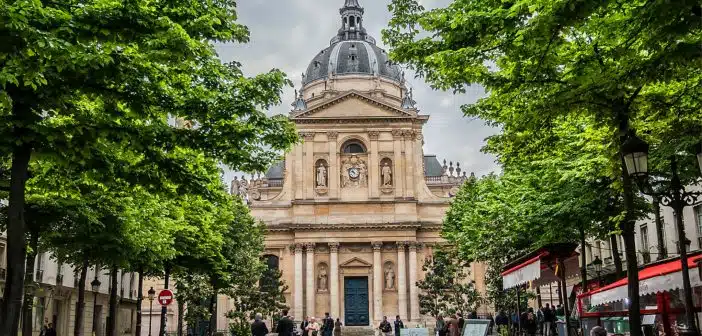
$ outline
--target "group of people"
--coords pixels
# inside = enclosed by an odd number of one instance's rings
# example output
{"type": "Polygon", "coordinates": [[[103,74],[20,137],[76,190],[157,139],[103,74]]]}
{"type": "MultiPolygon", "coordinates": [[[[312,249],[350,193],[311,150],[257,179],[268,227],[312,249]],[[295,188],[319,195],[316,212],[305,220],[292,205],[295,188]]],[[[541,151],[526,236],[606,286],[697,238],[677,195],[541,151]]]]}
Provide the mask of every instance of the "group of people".
{"type": "Polygon", "coordinates": [[[393,321],[394,329],[391,325],[387,319],[387,316],[383,316],[383,319],[379,325],[378,329],[382,335],[387,336],[392,336],[392,331],[394,330],[394,336],[400,336],[401,331],[400,330],[404,328],[404,324],[399,315],[396,315],[396,319],[393,321]]]}
{"type": "MultiPolygon", "coordinates": [[[[436,318],[436,324],[435,328],[437,336],[458,336],[462,335],[464,324],[465,326],[465,320],[461,312],[456,313],[445,316],[443,314],[439,314],[436,318]]],[[[472,312],[468,317],[471,319],[477,319],[477,312],[472,312]]]]}
{"type": "Polygon", "coordinates": [[[563,309],[562,305],[552,306],[548,303],[536,311],[530,307],[519,315],[514,311],[509,318],[504,311],[500,311],[495,320],[498,330],[498,335],[527,336],[534,336],[537,334],[544,336],[552,336],[557,335],[555,324],[558,316],[564,315],[563,309]]]}
{"type": "Polygon", "coordinates": [[[55,336],[58,334],[57,333],[52,322],[48,322],[48,319],[44,319],[44,324],[41,329],[39,335],[42,336],[55,336]]]}
{"type": "MultiPolygon", "coordinates": [[[[302,322],[300,326],[301,336],[340,336],[342,323],[338,318],[334,321],[330,316],[329,313],[325,313],[325,318],[321,321],[321,325],[316,321],[314,317],[306,317],[302,322]]],[[[282,311],[281,317],[276,324],[275,332],[280,336],[293,336],[298,335],[295,329],[295,324],[292,317],[288,315],[288,309],[282,311]]],[[[254,322],[251,325],[251,330],[252,336],[263,336],[268,335],[269,331],[260,313],[256,313],[254,322]]]]}

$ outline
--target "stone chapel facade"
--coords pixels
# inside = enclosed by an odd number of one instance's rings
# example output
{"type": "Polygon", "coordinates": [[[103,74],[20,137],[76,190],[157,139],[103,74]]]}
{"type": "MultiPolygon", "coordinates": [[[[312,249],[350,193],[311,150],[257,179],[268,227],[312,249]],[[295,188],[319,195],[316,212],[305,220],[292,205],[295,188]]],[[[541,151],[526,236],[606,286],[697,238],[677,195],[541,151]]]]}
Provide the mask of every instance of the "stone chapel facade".
{"type": "MultiPolygon", "coordinates": [[[[328,46],[315,56],[303,76],[302,87],[296,97],[290,116],[304,141],[298,145],[262,177],[250,181],[236,180],[232,182],[232,193],[246,194],[252,214],[267,225],[265,245],[269,267],[278,267],[290,289],[285,298],[296,321],[308,316],[321,317],[328,311],[333,318],[340,317],[345,325],[375,326],[385,315],[392,319],[397,315],[410,324],[417,324],[424,320],[419,311],[418,289],[414,284],[423,277],[422,265],[432,254],[432,248],[443,242],[440,236],[441,222],[450,200],[467,176],[458,166],[440,164],[436,156],[423,154],[423,128],[429,117],[418,110],[399,67],[388,59],[386,51],[378,47],[363,27],[363,10],[357,0],[346,0],[341,10],[341,27],[328,46]]],[[[479,291],[484,289],[484,271],[477,265],[472,267],[471,274],[479,291]]]]}

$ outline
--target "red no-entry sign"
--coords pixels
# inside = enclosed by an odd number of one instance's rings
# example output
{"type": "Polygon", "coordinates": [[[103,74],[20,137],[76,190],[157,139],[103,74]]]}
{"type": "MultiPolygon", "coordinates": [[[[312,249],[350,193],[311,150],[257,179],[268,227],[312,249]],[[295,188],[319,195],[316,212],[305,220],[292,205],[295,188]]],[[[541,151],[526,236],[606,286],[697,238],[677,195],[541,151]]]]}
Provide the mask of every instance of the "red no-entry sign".
{"type": "Polygon", "coordinates": [[[160,291],[158,297],[158,301],[161,305],[166,306],[171,304],[173,300],[173,292],[167,289],[163,289],[165,290],[160,291]]]}

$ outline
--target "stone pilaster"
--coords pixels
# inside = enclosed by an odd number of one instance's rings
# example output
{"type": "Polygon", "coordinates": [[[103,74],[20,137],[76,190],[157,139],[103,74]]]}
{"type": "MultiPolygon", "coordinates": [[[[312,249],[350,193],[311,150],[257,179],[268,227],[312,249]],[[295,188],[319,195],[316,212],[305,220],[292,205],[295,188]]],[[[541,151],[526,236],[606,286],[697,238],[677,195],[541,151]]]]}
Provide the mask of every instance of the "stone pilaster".
{"type": "Polygon", "coordinates": [[[315,316],[315,272],[314,255],[315,243],[305,243],[306,251],[306,307],[305,312],[306,316],[315,316]]]}
{"type": "Polygon", "coordinates": [[[414,164],[415,154],[413,148],[413,144],[415,137],[415,131],[411,130],[404,131],[404,139],[405,153],[404,157],[405,163],[405,194],[404,192],[405,197],[410,198],[415,197],[414,181],[415,177],[414,174],[414,164]]]}
{"type": "Polygon", "coordinates": [[[315,134],[311,132],[302,133],[304,140],[304,157],[302,165],[303,165],[303,181],[304,199],[311,199],[315,198],[314,187],[314,178],[315,174],[314,165],[314,138],[315,134]]]}
{"type": "Polygon", "coordinates": [[[382,261],[381,254],[382,242],[372,242],[373,254],[373,296],[374,320],[378,321],[382,320],[383,312],[383,301],[382,297],[383,293],[383,274],[382,261]]]}
{"type": "Polygon", "coordinates": [[[397,283],[398,291],[398,313],[401,319],[407,319],[407,289],[406,276],[407,272],[406,269],[405,246],[408,244],[405,242],[397,242],[397,265],[398,269],[397,273],[398,285],[397,283]]]}
{"type": "Polygon", "coordinates": [[[300,319],[304,318],[303,313],[303,244],[298,243],[294,245],[294,265],[295,269],[293,291],[294,289],[293,300],[293,311],[294,317],[300,319]]]}
{"type": "Polygon", "coordinates": [[[419,321],[420,318],[419,307],[418,289],[416,284],[417,282],[417,249],[419,248],[419,244],[415,242],[409,244],[409,279],[410,307],[410,317],[411,321],[419,321]]]}
{"type": "Polygon", "coordinates": [[[405,177],[400,175],[404,175],[404,166],[402,158],[402,147],[403,131],[399,129],[392,130],[394,155],[395,167],[394,171],[396,176],[393,176],[395,191],[395,197],[400,198],[403,196],[404,185],[405,177]]]}
{"type": "Polygon", "coordinates": [[[368,132],[370,140],[370,159],[368,164],[369,172],[369,197],[374,198],[379,197],[379,189],[380,183],[379,168],[378,170],[379,165],[378,146],[379,131],[372,130],[368,132]]]}
{"type": "Polygon", "coordinates": [[[335,318],[340,317],[339,302],[339,273],[338,256],[338,252],[339,242],[333,242],[329,243],[330,253],[330,262],[331,266],[330,275],[330,279],[329,283],[330,287],[330,306],[331,316],[335,318]]]}
{"type": "Polygon", "coordinates": [[[338,132],[334,131],[328,131],[327,134],[328,143],[329,159],[329,169],[328,173],[329,181],[329,198],[339,198],[339,180],[340,178],[338,161],[337,154],[337,142],[338,132]]]}

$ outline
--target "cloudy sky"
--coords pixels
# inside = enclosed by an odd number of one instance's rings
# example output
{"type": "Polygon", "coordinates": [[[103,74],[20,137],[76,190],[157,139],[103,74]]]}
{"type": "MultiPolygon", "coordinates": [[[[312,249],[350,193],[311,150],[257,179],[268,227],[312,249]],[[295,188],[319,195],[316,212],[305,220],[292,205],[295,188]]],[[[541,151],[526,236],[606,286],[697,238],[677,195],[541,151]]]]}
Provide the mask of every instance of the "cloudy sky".
{"type": "MultiPolygon", "coordinates": [[[[321,49],[326,48],[339,27],[339,9],[345,0],[243,0],[238,3],[240,19],[251,30],[251,42],[245,45],[223,44],[217,46],[223,61],[237,60],[243,64],[244,71],[251,75],[277,68],[284,70],[299,89],[302,74],[311,60],[321,49]]],[[[480,152],[485,138],[496,132],[481,121],[463,117],[459,107],[464,104],[473,102],[485,94],[481,87],[473,86],[465,95],[456,95],[446,92],[434,91],[420,79],[412,78],[411,72],[407,71],[408,86],[414,88],[414,96],[421,113],[430,115],[429,122],[424,126],[425,154],[435,154],[441,160],[460,162],[463,169],[479,176],[497,170],[494,158],[480,152]]],[[[364,26],[383,48],[380,32],[391,18],[387,8],[388,0],[358,0],[365,10],[364,26]]],[[[288,114],[294,95],[294,88],[289,88],[284,92],[283,104],[272,109],[273,114],[288,114]]],[[[448,0],[423,0],[425,7],[440,6],[448,0]]],[[[226,181],[230,181],[234,173],[228,172],[225,176],[226,181]]]]}

